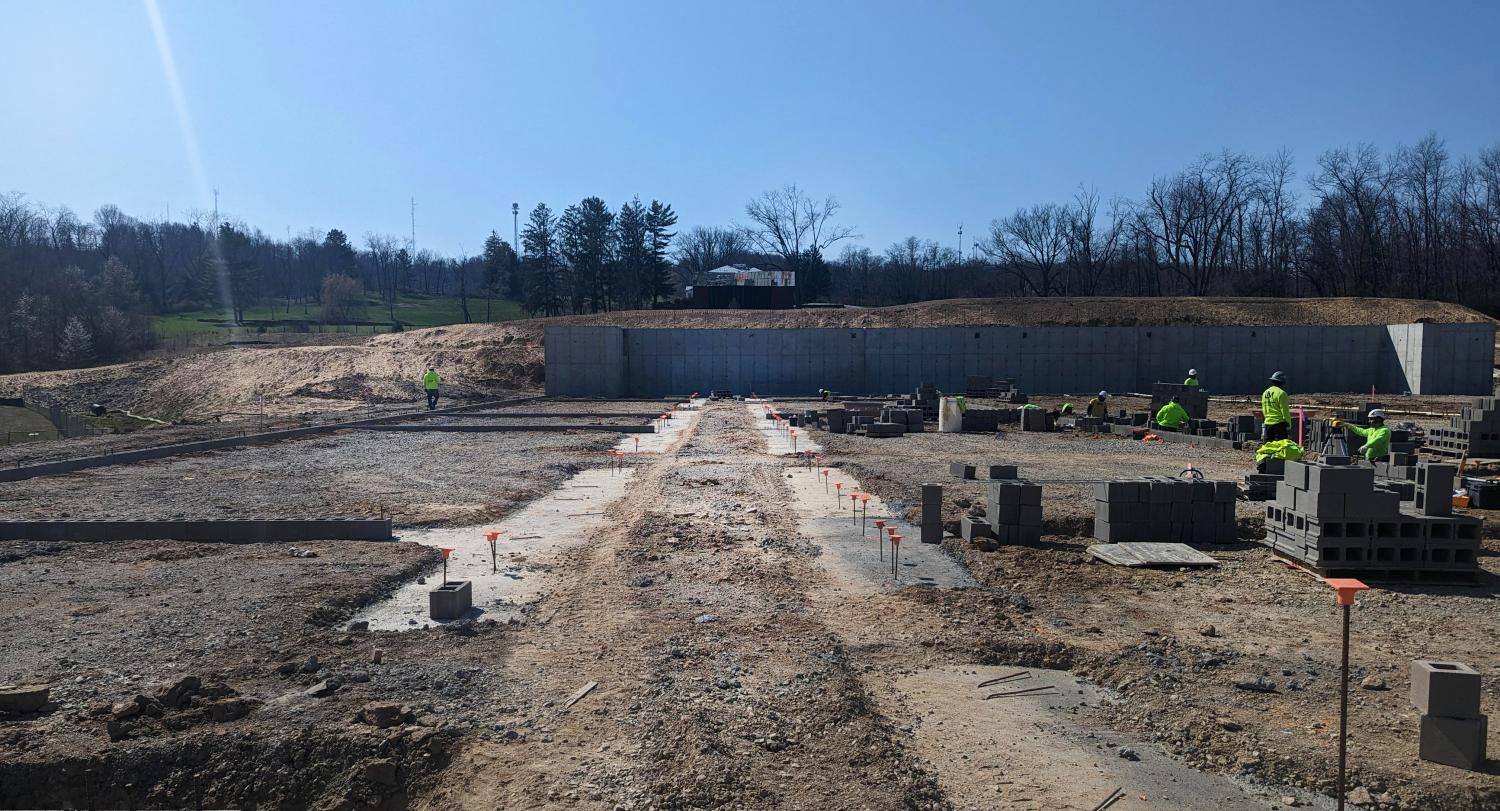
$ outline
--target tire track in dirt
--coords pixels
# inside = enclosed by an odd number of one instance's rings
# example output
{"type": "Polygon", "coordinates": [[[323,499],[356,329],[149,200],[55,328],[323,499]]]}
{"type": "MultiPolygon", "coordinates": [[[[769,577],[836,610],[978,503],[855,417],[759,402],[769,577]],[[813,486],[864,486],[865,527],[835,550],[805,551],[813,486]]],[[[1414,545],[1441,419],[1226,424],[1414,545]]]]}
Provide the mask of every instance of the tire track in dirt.
{"type": "Polygon", "coordinates": [[[569,557],[561,582],[538,612],[549,619],[510,636],[515,644],[494,654],[505,675],[503,691],[519,697],[527,734],[508,744],[470,742],[424,804],[428,807],[622,807],[626,808],[759,807],[947,808],[932,776],[919,766],[874,704],[858,663],[816,609],[812,595],[829,584],[814,559],[819,549],[799,536],[779,460],[765,452],[742,405],[715,403],[677,447],[637,469],[624,497],[606,508],[616,521],[569,557]],[[569,709],[562,702],[589,680],[600,686],[569,709]]]}

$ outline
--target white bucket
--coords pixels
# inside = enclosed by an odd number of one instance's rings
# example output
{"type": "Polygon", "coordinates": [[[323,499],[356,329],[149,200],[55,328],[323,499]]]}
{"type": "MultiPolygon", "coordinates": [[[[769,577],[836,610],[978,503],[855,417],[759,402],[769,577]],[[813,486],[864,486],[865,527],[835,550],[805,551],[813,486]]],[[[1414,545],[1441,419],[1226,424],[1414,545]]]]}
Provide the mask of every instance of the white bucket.
{"type": "Polygon", "coordinates": [[[940,399],[938,419],[938,432],[960,432],[962,428],[962,413],[956,396],[945,396],[940,399]]]}

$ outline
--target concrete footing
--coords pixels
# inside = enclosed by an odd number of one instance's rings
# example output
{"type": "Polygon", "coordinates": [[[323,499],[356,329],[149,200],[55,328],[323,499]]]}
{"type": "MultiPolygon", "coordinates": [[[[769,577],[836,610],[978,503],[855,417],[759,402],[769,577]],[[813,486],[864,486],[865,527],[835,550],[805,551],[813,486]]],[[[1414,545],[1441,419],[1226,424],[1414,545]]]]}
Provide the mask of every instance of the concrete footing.
{"type": "Polygon", "coordinates": [[[167,540],[238,543],[337,540],[383,541],[392,539],[391,519],[335,519],[194,520],[170,521],[130,520],[0,520],[0,541],[27,540],[75,542],[96,542],[142,540],[167,540]]]}

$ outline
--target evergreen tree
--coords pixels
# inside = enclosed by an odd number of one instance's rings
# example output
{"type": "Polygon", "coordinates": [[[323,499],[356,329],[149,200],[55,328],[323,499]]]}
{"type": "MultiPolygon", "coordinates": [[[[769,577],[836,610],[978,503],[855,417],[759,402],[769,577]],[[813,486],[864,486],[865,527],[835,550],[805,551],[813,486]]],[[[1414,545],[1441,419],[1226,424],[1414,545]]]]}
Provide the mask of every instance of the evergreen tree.
{"type": "Polygon", "coordinates": [[[346,235],[340,229],[330,229],[325,237],[323,246],[328,263],[324,271],[324,275],[336,273],[354,277],[358,275],[358,264],[355,252],[346,235]]]}
{"type": "Polygon", "coordinates": [[[616,294],[616,284],[611,274],[615,266],[614,217],[603,200],[597,197],[588,197],[576,205],[567,208],[559,222],[559,229],[561,253],[572,270],[570,297],[574,312],[597,312],[609,310],[616,294]]]}
{"type": "Polygon", "coordinates": [[[649,296],[650,281],[649,277],[650,265],[646,209],[637,198],[623,204],[616,219],[615,230],[616,253],[618,272],[618,302],[623,308],[638,309],[649,296]]]}
{"type": "Polygon", "coordinates": [[[653,305],[659,300],[671,298],[674,292],[672,273],[673,264],[667,253],[676,234],[668,229],[677,223],[677,216],[670,205],[653,200],[646,215],[646,226],[648,233],[648,267],[647,281],[643,288],[646,301],[653,305]]]}
{"type": "Polygon", "coordinates": [[[533,315],[554,316],[562,314],[566,293],[558,249],[558,220],[544,203],[539,203],[531,213],[522,235],[527,281],[524,300],[525,309],[533,315]]]}
{"type": "Polygon", "coordinates": [[[493,231],[485,240],[482,261],[484,273],[484,290],[486,297],[486,321],[492,321],[491,304],[494,295],[503,294],[507,271],[513,263],[512,250],[509,244],[505,242],[493,231]]]}

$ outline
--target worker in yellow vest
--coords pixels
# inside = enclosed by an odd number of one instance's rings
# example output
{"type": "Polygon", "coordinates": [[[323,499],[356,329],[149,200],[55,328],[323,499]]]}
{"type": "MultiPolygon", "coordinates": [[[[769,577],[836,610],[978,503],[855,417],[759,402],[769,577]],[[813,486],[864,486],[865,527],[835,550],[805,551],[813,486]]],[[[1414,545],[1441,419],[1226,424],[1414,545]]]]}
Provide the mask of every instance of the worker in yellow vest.
{"type": "Polygon", "coordinates": [[[1160,427],[1174,431],[1179,431],[1182,425],[1189,420],[1189,414],[1181,404],[1179,397],[1175,396],[1157,412],[1155,420],[1160,427]]]}
{"type": "Polygon", "coordinates": [[[1385,424],[1385,412],[1381,409],[1373,409],[1368,414],[1369,427],[1365,428],[1351,423],[1346,423],[1336,418],[1333,421],[1333,427],[1345,427],[1352,433],[1365,439],[1365,443],[1360,453],[1366,459],[1372,462],[1384,460],[1390,454],[1391,432],[1385,424]]]}
{"type": "Polygon", "coordinates": [[[437,404],[438,398],[438,392],[441,381],[438,374],[433,367],[429,368],[422,378],[422,382],[427,398],[427,406],[428,410],[433,410],[437,404]]]}
{"type": "Polygon", "coordinates": [[[1188,376],[1182,385],[1188,386],[1199,387],[1200,383],[1198,379],[1198,373],[1196,369],[1190,369],[1188,372],[1188,376]]]}
{"type": "Polygon", "coordinates": [[[1101,390],[1096,397],[1092,398],[1088,403],[1086,409],[1087,416],[1097,418],[1101,418],[1107,416],[1108,410],[1107,400],[1109,392],[1101,390]]]}
{"type": "Polygon", "coordinates": [[[1262,434],[1263,441],[1272,441],[1288,439],[1291,418],[1289,406],[1289,398],[1284,386],[1287,379],[1282,371],[1276,371],[1271,375],[1268,388],[1262,394],[1263,429],[1262,434]]]}

